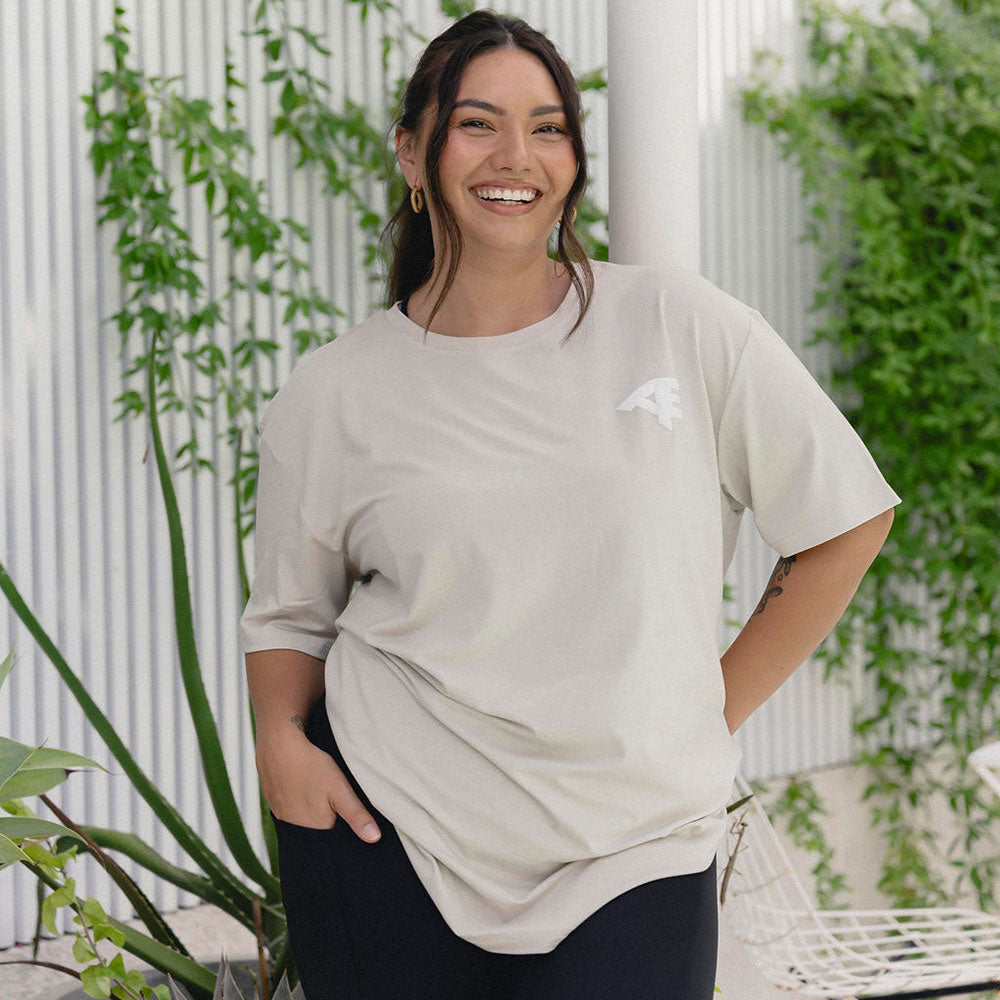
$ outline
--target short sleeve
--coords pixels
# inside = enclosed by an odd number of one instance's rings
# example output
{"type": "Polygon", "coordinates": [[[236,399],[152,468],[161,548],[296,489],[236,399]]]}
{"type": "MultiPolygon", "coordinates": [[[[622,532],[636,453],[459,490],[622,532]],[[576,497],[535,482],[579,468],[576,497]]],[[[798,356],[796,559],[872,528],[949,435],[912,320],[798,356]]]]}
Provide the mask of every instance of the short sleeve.
{"type": "Polygon", "coordinates": [[[302,517],[300,487],[294,475],[275,455],[266,437],[261,434],[255,539],[256,565],[249,599],[240,620],[240,634],[244,653],[277,648],[298,650],[324,660],[337,635],[335,621],[345,607],[349,591],[349,577],[344,554],[320,543],[302,517]]]}
{"type": "Polygon", "coordinates": [[[719,424],[718,449],[720,483],[734,510],[750,507],[762,539],[781,556],[788,556],[828,540],[859,525],[901,502],[900,497],[890,488],[857,432],[791,349],[756,309],[752,311],[749,333],[732,378],[719,424]]]}

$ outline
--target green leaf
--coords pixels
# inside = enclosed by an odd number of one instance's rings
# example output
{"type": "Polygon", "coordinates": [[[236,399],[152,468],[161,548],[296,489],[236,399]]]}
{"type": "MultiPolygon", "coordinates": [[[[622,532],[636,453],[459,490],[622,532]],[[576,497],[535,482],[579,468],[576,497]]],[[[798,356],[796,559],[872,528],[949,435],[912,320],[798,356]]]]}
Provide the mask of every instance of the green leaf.
{"type": "Polygon", "coordinates": [[[63,885],[45,897],[42,904],[41,917],[44,924],[51,933],[56,934],[55,913],[61,907],[73,904],[75,900],[75,879],[67,878],[63,885]]]}
{"type": "Polygon", "coordinates": [[[90,921],[96,924],[102,924],[106,923],[108,919],[107,915],[99,901],[90,896],[85,902],[82,908],[85,917],[90,921]]]}
{"type": "MultiPolygon", "coordinates": [[[[30,757],[36,748],[4,737],[0,737],[0,788],[9,779],[19,771],[30,757]]],[[[0,799],[20,797],[13,795],[0,795],[0,799]]]]}
{"type": "Polygon", "coordinates": [[[0,664],[0,690],[2,690],[3,685],[14,664],[14,651],[12,649],[0,664]]]}
{"type": "Polygon", "coordinates": [[[72,953],[76,961],[82,965],[98,957],[97,953],[86,938],[82,934],[78,934],[73,945],[72,953]]]}
{"type": "Polygon", "coordinates": [[[581,91],[586,91],[590,90],[601,91],[607,90],[608,85],[604,67],[600,67],[576,78],[578,86],[581,91]]]}
{"type": "Polygon", "coordinates": [[[82,970],[81,975],[82,986],[84,991],[88,996],[104,1000],[111,996],[112,979],[110,974],[102,965],[92,965],[82,970]]]}
{"type": "Polygon", "coordinates": [[[111,924],[106,923],[99,926],[95,926],[94,931],[95,940],[110,939],[116,946],[120,947],[124,945],[125,941],[125,936],[122,931],[111,924]]]}
{"type": "Polygon", "coordinates": [[[291,28],[298,33],[314,48],[322,54],[326,56],[331,56],[332,52],[321,44],[317,35],[302,26],[295,25],[291,28]]]}
{"type": "Polygon", "coordinates": [[[473,12],[476,7],[474,0],[440,0],[440,9],[445,16],[450,17],[457,20],[473,12]]]}
{"type": "Polygon", "coordinates": [[[73,831],[58,823],[36,817],[9,817],[0,817],[0,835],[15,841],[46,838],[52,836],[70,836],[79,840],[83,839],[73,831]]]}
{"type": "Polygon", "coordinates": [[[62,768],[91,767],[106,772],[106,768],[93,759],[77,753],[47,746],[38,746],[34,751],[31,757],[24,767],[26,769],[38,769],[56,767],[62,768]]]}
{"type": "Polygon", "coordinates": [[[20,846],[4,835],[0,831],[0,868],[5,867],[16,862],[26,862],[30,860],[28,855],[22,850],[20,846]]]}
{"type": "Polygon", "coordinates": [[[10,778],[0,786],[0,799],[7,798],[20,798],[43,794],[63,782],[67,776],[67,771],[60,768],[44,768],[36,770],[25,770],[21,771],[10,778]]]}
{"type": "MultiPolygon", "coordinates": [[[[174,613],[174,628],[183,684],[197,740],[208,791],[225,841],[242,870],[269,893],[276,892],[278,885],[275,876],[264,867],[249,840],[241,811],[236,802],[211,705],[205,686],[195,635],[193,605],[181,513],[169,466],[158,416],[151,406],[150,429],[158,481],[166,513],[170,548],[174,613]]],[[[146,386],[147,398],[155,398],[152,374],[148,370],[146,386]]],[[[157,346],[153,336],[149,352],[155,357],[157,346]]],[[[229,880],[238,881],[228,872],[229,880]]]]}

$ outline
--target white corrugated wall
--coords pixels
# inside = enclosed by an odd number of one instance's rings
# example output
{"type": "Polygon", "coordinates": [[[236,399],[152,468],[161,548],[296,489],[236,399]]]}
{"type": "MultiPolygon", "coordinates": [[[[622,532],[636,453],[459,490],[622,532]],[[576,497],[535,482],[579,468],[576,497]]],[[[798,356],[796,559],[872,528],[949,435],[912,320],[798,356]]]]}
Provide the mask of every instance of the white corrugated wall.
{"type": "MultiPolygon", "coordinates": [[[[114,228],[97,226],[99,189],[94,178],[82,100],[98,70],[110,68],[111,0],[0,0],[0,558],[45,627],[146,770],[222,857],[228,860],[204,789],[174,651],[169,557],[161,502],[142,424],[112,422],[127,360],[119,357],[117,329],[106,320],[121,306],[114,228]]],[[[801,349],[815,269],[812,249],[797,242],[803,219],[796,170],[781,162],[773,139],[741,121],[735,91],[746,83],[752,49],[767,46],[793,58],[786,77],[795,79],[798,26],[794,0],[699,0],[703,274],[762,311],[815,372],[825,370],[821,352],[801,349]]],[[[277,92],[258,83],[266,69],[258,38],[244,36],[257,3],[243,0],[125,0],[133,60],[149,75],[176,75],[184,97],[206,97],[221,114],[226,44],[247,90],[235,92],[238,114],[256,151],[248,174],[266,181],[272,217],[292,216],[309,227],[313,242],[292,248],[312,264],[310,279],[347,314],[334,322],[339,332],[367,316],[380,292],[361,266],[361,244],[344,201],[324,194],[319,174],[293,170],[295,158],[284,138],[269,138],[277,92]]],[[[219,474],[176,477],[187,535],[200,655],[234,786],[254,830],[256,783],[237,624],[240,608],[227,480],[231,472],[225,446],[214,442],[219,474]]],[[[177,864],[185,861],[123,776],[52,668],[4,602],[0,618],[0,658],[15,645],[19,662],[0,696],[0,734],[86,753],[107,764],[111,774],[75,774],[52,795],[75,820],[133,831],[177,864]]],[[[821,684],[820,669],[806,664],[740,731],[747,775],[761,778],[846,761],[852,753],[848,694],[821,684]]],[[[289,4],[296,19],[323,37],[333,56],[307,52],[309,70],[327,80],[334,108],[347,96],[374,108],[382,98],[381,17],[373,9],[363,24],[357,4],[315,1],[289,4]]],[[[605,65],[605,0],[524,0],[503,6],[549,33],[577,73],[605,65]]],[[[193,234],[207,298],[221,297],[232,261],[200,194],[185,191],[177,156],[165,166],[176,191],[177,223],[193,234]]],[[[758,538],[748,515],[729,577],[737,596],[726,615],[744,620],[755,607],[777,556],[758,538]]],[[[0,947],[32,937],[35,880],[17,865],[0,873],[0,947]]],[[[278,331],[285,300],[275,294],[239,298],[216,335],[232,343],[251,321],[261,338],[278,331]]],[[[607,127],[604,96],[586,93],[593,198],[607,206],[607,127]]],[[[130,909],[88,859],[75,866],[81,895],[95,895],[114,916],[129,917],[130,909]]],[[[448,24],[433,0],[404,0],[399,4],[427,39],[448,24]]],[[[197,901],[126,864],[155,904],[168,911],[197,901]]],[[[411,38],[405,60],[393,57],[389,78],[412,69],[421,44],[411,38]]],[[[289,345],[276,360],[272,385],[287,375],[294,357],[289,345]]],[[[655,129],[655,99],[638,109],[655,129]]],[[[153,147],[162,166],[168,145],[158,138],[153,147]]],[[[380,206],[385,198],[372,182],[366,194],[380,206]]],[[[185,440],[175,426],[167,449],[185,440]]],[[[739,629],[727,627],[719,639],[723,646],[739,629]]],[[[268,276],[264,257],[256,276],[268,276]]]]}

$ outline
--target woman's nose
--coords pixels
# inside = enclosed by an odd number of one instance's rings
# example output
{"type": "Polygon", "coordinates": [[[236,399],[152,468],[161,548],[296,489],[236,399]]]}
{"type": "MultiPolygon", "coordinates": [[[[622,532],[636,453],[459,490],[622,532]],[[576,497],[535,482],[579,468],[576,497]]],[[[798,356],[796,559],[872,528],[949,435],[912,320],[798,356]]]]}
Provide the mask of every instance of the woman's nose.
{"type": "Polygon", "coordinates": [[[502,132],[493,158],[495,167],[511,167],[516,169],[527,165],[529,160],[529,147],[522,129],[516,127],[506,129],[502,132]]]}

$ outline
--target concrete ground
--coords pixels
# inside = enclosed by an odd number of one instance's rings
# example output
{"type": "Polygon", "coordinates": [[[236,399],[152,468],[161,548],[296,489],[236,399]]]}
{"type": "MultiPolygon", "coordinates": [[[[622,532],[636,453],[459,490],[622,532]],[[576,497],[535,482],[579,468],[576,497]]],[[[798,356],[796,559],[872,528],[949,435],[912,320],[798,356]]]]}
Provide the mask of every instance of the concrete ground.
{"type": "MultiPolygon", "coordinates": [[[[255,954],[256,947],[253,935],[230,917],[212,906],[203,905],[167,915],[171,926],[196,958],[206,961],[218,960],[223,951],[231,960],[255,954]]],[[[748,962],[739,944],[729,941],[723,924],[721,939],[717,981],[722,990],[718,1000],[786,1000],[792,994],[771,988],[748,962]]],[[[79,987],[79,982],[58,971],[22,965],[0,965],[0,999],[5,1000],[54,1000],[79,987]]],[[[78,967],[72,956],[73,934],[41,942],[38,956],[40,960],[78,967]]],[[[30,958],[30,946],[19,946],[0,951],[0,963],[19,958],[30,958]]]]}

